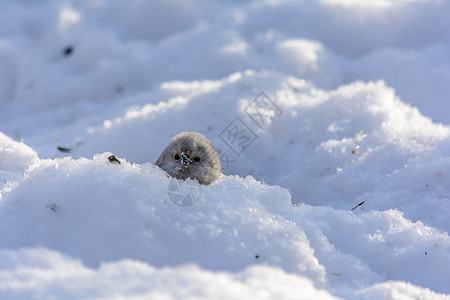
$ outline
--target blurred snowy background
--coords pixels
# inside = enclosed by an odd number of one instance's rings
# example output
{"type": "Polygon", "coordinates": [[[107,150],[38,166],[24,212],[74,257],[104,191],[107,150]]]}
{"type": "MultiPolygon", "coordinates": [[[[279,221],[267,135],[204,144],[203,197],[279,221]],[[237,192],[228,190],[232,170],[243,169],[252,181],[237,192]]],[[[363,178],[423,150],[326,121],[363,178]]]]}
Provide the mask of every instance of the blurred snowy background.
{"type": "Polygon", "coordinates": [[[329,0],[269,1],[145,0],[27,1],[0,1],[0,299],[260,299],[450,299],[450,291],[450,79],[450,2],[437,0],[329,0]],[[201,189],[201,199],[193,206],[181,208],[170,201],[167,190],[170,179],[152,165],[172,137],[182,131],[198,131],[210,139],[218,150],[226,178],[201,189]],[[122,163],[116,165],[107,160],[113,153],[122,163]]]}

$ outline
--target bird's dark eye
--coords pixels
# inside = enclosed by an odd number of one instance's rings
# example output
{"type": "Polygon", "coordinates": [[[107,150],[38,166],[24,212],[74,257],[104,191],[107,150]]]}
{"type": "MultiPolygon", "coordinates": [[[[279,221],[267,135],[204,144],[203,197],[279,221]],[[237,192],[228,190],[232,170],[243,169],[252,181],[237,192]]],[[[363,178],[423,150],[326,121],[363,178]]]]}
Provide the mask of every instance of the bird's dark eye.
{"type": "Polygon", "coordinates": [[[198,162],[200,161],[200,157],[196,156],[193,158],[193,161],[198,162]]]}
{"type": "Polygon", "coordinates": [[[181,158],[179,154],[176,154],[174,157],[175,160],[179,160],[181,158]]]}

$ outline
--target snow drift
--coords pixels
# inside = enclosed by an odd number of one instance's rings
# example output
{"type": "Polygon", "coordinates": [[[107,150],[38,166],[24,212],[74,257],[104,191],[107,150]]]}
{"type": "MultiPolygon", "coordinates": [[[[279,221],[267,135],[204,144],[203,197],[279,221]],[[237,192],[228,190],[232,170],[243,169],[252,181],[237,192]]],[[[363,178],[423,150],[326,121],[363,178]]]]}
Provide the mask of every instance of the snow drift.
{"type": "Polygon", "coordinates": [[[361,299],[448,298],[450,258],[449,222],[450,164],[449,90],[450,68],[449,3],[442,1],[350,1],[346,0],[213,2],[197,0],[181,1],[48,1],[34,3],[27,1],[1,1],[0,6],[0,296],[7,299],[52,298],[77,299],[135,298],[192,299],[280,298],[361,299]],[[183,208],[172,201],[174,182],[153,164],[172,137],[182,131],[198,131],[210,139],[218,152],[226,178],[202,187],[190,182],[175,184],[177,194],[195,196],[194,204],[183,208]],[[112,154],[121,162],[109,159],[112,154]]]}

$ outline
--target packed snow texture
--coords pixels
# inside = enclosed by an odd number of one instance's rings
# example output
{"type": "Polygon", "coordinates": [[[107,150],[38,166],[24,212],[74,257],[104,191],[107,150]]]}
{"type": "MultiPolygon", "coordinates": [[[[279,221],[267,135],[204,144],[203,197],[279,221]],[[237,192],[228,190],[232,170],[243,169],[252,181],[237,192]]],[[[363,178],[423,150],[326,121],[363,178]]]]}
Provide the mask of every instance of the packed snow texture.
{"type": "Polygon", "coordinates": [[[450,84],[450,1],[416,0],[227,1],[186,0],[154,1],[11,1],[0,1],[0,298],[9,299],[314,299],[450,299],[450,220],[450,84]],[[190,194],[196,188],[195,204],[188,207],[177,206],[171,197],[172,180],[153,164],[173,136],[183,131],[198,131],[211,140],[217,151],[226,177],[200,189],[193,182],[180,183],[178,194],[190,194]]]}

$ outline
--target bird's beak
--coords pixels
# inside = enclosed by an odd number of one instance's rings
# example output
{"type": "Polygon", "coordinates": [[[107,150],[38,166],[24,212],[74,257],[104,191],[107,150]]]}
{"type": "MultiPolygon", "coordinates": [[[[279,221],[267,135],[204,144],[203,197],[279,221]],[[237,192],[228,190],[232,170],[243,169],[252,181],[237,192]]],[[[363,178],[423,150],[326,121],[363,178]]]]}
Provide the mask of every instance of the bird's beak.
{"type": "Polygon", "coordinates": [[[185,154],[187,153],[182,152],[181,155],[181,159],[180,161],[182,165],[186,165],[186,166],[191,164],[192,162],[192,160],[185,154]]]}

